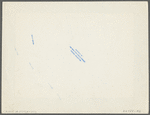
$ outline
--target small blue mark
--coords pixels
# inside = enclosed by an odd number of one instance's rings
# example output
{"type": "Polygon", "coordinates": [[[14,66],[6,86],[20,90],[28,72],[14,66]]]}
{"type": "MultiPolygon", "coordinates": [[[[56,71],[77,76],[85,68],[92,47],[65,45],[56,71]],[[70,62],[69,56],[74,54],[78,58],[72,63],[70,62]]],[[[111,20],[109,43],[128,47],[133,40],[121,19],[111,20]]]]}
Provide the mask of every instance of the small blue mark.
{"type": "Polygon", "coordinates": [[[57,95],[61,101],[61,99],[60,96],[57,94],[57,95]]]}
{"type": "Polygon", "coordinates": [[[78,56],[82,59],[78,53],[74,51],[78,56]]]}
{"type": "Polygon", "coordinates": [[[33,69],[34,69],[31,65],[30,61],[29,63],[32,68],[33,69]]]}
{"type": "Polygon", "coordinates": [[[18,56],[18,53],[15,47],[15,50],[18,56]]]}
{"type": "Polygon", "coordinates": [[[75,55],[75,54],[71,49],[71,53],[72,52],[76,57],[77,58],[80,60],[78,61],[82,61],[76,56],[78,55],[75,55]]]}
{"type": "Polygon", "coordinates": [[[82,56],[82,55],[76,48],[75,50],[82,56]]]}
{"type": "Polygon", "coordinates": [[[79,59],[80,62],[82,60],[84,62],[86,61],[81,57],[82,56],[81,53],[76,49],[76,51],[70,46],[71,49],[72,49],[71,51],[79,59]],[[76,51],[77,51],[77,52],[76,51]]]}
{"type": "Polygon", "coordinates": [[[82,61],[85,62],[85,60],[81,58],[82,61]]]}
{"type": "Polygon", "coordinates": [[[70,45],[70,47],[74,52],[74,50],[70,45]]]}
{"type": "Polygon", "coordinates": [[[31,35],[32,39],[32,42],[34,46],[34,44],[33,35],[31,35]]]}
{"type": "Polygon", "coordinates": [[[53,88],[53,87],[48,83],[50,86],[52,90],[53,88]]]}

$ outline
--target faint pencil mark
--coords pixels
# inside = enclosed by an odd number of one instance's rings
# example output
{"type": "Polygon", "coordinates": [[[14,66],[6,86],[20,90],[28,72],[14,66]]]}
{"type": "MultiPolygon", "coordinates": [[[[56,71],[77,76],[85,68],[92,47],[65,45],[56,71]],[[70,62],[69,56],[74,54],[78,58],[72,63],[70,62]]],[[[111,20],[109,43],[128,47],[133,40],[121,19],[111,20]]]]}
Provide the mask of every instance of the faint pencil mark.
{"type": "Polygon", "coordinates": [[[34,69],[31,65],[30,61],[29,63],[32,69],[34,69]]]}
{"type": "Polygon", "coordinates": [[[53,87],[48,83],[50,86],[52,90],[53,88],[53,87]]]}
{"type": "Polygon", "coordinates": [[[18,56],[18,53],[15,47],[15,50],[18,56]]]}
{"type": "Polygon", "coordinates": [[[57,94],[57,95],[61,101],[61,99],[60,96],[57,94]]]}

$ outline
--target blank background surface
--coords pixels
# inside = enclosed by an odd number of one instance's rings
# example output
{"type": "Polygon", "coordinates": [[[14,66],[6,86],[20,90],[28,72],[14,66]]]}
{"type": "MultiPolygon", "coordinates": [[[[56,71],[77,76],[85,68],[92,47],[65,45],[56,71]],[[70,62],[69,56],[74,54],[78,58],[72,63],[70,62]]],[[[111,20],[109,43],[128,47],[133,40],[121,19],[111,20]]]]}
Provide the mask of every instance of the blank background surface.
{"type": "Polygon", "coordinates": [[[60,112],[69,113],[73,112],[74,113],[86,112],[95,113],[148,113],[148,2],[88,2],[45,2],[3,2],[3,13],[2,60],[2,113],[55,113],[60,112]],[[74,49],[77,49],[82,55],[82,57],[86,62],[80,61],[72,54],[70,46],[74,49]]]}

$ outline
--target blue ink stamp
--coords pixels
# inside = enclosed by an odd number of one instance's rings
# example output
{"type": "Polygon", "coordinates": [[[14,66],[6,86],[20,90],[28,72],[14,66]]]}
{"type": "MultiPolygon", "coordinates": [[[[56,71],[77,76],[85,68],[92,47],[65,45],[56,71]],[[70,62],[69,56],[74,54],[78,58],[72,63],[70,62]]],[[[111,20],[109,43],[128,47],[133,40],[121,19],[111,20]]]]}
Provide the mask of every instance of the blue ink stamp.
{"type": "Polygon", "coordinates": [[[71,51],[80,62],[82,60],[84,63],[85,61],[81,56],[83,55],[76,49],[74,50],[70,45],[71,51]]]}

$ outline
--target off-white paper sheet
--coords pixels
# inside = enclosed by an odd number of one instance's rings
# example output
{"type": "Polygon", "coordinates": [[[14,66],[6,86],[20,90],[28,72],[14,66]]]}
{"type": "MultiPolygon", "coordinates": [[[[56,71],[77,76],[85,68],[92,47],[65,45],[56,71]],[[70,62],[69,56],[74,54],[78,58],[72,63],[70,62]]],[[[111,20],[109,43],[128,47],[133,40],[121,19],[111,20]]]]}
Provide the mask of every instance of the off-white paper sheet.
{"type": "Polygon", "coordinates": [[[2,7],[2,113],[148,113],[148,101],[149,94],[148,89],[149,82],[148,73],[148,2],[3,2],[2,7]]]}

